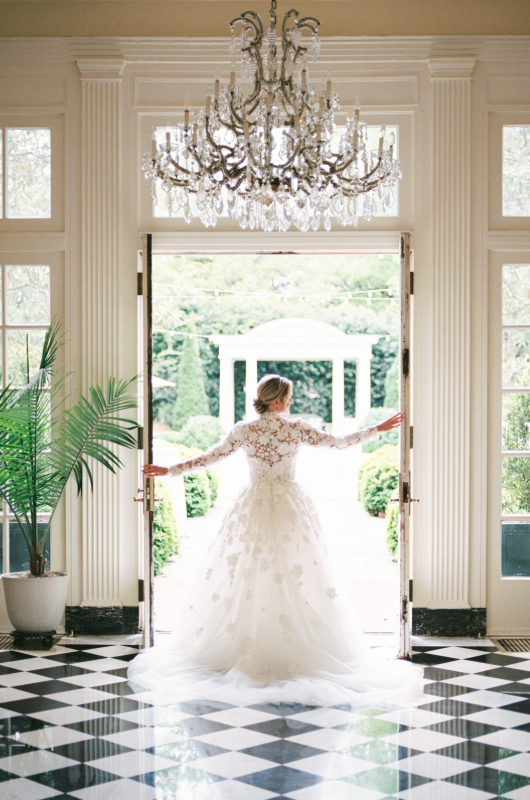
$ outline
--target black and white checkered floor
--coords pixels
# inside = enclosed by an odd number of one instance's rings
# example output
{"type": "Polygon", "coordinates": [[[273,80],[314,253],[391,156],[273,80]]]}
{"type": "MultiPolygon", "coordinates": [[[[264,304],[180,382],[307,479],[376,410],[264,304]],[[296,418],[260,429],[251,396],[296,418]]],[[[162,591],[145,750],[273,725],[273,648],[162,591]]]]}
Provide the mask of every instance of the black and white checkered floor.
{"type": "Polygon", "coordinates": [[[328,709],[287,706],[240,707],[199,701],[169,706],[153,693],[138,692],[126,682],[127,663],[138,651],[127,645],[71,645],[68,639],[49,652],[0,651],[0,799],[37,800],[68,796],[82,800],[171,800],[264,800],[283,797],[299,800],[377,800],[393,797],[409,800],[486,800],[490,798],[530,799],[530,653],[520,656],[500,654],[491,644],[441,646],[433,641],[415,647],[414,661],[426,666],[426,694],[413,707],[391,711],[376,709],[354,713],[340,707],[328,709]]]}

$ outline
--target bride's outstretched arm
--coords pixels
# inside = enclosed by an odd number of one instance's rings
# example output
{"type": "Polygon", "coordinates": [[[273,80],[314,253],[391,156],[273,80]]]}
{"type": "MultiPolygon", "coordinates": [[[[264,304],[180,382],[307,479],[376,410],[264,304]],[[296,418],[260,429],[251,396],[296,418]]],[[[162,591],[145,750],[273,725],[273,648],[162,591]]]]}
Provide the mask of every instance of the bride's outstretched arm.
{"type": "Polygon", "coordinates": [[[230,455],[242,446],[241,425],[237,424],[222,442],[213,446],[203,453],[186,460],[178,463],[167,468],[154,465],[146,465],[143,469],[144,474],[150,477],[162,476],[167,474],[172,475],[176,475],[206,467],[230,455]]]}
{"type": "Polygon", "coordinates": [[[378,438],[379,432],[388,431],[400,426],[403,420],[403,415],[399,413],[379,424],[353,433],[342,437],[335,436],[315,428],[308,423],[302,420],[299,421],[301,432],[301,441],[312,446],[329,447],[341,449],[378,438]]]}

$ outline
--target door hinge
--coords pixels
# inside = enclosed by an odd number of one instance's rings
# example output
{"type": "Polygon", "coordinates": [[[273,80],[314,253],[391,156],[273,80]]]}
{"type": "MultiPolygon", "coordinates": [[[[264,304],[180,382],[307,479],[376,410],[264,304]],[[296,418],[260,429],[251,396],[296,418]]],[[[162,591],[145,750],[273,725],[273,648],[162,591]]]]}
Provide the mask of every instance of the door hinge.
{"type": "Polygon", "coordinates": [[[408,348],[404,348],[402,355],[402,369],[404,377],[408,377],[409,375],[410,352],[408,348]]]}
{"type": "Polygon", "coordinates": [[[409,602],[413,603],[413,579],[409,579],[409,602]]]}
{"type": "Polygon", "coordinates": [[[144,602],[145,599],[144,594],[144,580],[139,578],[138,583],[138,602],[144,602]]]}
{"type": "Polygon", "coordinates": [[[138,426],[137,431],[137,444],[138,450],[143,450],[144,446],[144,430],[143,426],[138,426]]]}
{"type": "Polygon", "coordinates": [[[410,441],[409,448],[412,449],[413,449],[413,426],[411,425],[409,429],[410,433],[410,441]]]}
{"type": "Polygon", "coordinates": [[[410,274],[410,295],[414,295],[414,272],[411,271],[410,274]]]}
{"type": "Polygon", "coordinates": [[[143,296],[143,273],[138,271],[137,276],[137,295],[139,296],[143,296]]]}

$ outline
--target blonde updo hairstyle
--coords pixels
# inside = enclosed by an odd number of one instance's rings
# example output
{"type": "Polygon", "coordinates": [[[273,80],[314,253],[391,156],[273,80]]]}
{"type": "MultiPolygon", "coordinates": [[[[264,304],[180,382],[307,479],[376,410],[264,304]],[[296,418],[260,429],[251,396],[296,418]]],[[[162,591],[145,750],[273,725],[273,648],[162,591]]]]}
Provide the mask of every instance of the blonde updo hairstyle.
{"type": "Polygon", "coordinates": [[[257,396],[253,401],[254,408],[259,415],[267,412],[270,404],[276,400],[283,400],[293,388],[292,381],[279,375],[274,374],[270,374],[264,376],[259,382],[257,388],[257,396]]]}

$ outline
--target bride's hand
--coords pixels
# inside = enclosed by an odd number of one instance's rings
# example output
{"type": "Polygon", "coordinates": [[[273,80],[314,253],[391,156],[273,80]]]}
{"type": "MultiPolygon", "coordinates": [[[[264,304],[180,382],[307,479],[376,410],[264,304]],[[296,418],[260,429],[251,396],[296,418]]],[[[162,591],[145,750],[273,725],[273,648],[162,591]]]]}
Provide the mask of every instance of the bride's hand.
{"type": "Polygon", "coordinates": [[[379,432],[384,432],[389,431],[400,426],[404,420],[404,414],[400,412],[376,426],[379,432]]]}
{"type": "Polygon", "coordinates": [[[144,466],[142,471],[145,476],[150,477],[155,477],[164,476],[168,473],[168,469],[164,467],[158,466],[151,464],[144,466]]]}

